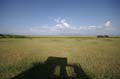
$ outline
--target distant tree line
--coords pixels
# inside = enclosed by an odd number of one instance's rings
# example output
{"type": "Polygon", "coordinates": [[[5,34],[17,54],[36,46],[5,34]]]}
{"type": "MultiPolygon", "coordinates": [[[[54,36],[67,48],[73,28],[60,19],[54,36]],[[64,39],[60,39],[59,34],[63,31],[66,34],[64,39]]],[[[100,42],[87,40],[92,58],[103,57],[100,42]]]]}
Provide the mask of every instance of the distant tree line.
{"type": "Polygon", "coordinates": [[[109,35],[98,35],[97,38],[109,38],[109,35]]]}
{"type": "Polygon", "coordinates": [[[0,34],[0,38],[26,38],[26,36],[20,35],[16,35],[4,34],[0,34]]]}

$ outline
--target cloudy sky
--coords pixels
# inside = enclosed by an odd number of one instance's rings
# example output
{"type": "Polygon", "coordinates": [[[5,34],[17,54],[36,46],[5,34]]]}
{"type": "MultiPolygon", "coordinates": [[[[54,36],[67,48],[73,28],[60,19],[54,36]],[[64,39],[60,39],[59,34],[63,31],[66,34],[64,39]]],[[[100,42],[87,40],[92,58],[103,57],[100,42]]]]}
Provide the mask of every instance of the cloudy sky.
{"type": "Polygon", "coordinates": [[[120,35],[120,10],[120,0],[0,0],[0,33],[11,34],[33,35],[90,35],[105,34],[116,35],[120,35]]]}

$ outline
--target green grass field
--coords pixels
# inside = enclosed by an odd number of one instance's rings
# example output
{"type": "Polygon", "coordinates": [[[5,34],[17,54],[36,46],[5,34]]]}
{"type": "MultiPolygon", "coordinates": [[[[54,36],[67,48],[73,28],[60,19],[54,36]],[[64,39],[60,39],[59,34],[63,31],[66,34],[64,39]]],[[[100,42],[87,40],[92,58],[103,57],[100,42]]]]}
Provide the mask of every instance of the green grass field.
{"type": "Polygon", "coordinates": [[[105,38],[87,37],[42,37],[38,38],[1,38],[0,41],[0,79],[8,79],[12,78],[18,74],[32,67],[33,65],[33,63],[39,62],[43,62],[47,60],[47,58],[51,56],[56,57],[66,57],[68,61],[69,64],[79,63],[84,71],[85,71],[85,73],[93,79],[120,79],[120,38],[105,38]]]}

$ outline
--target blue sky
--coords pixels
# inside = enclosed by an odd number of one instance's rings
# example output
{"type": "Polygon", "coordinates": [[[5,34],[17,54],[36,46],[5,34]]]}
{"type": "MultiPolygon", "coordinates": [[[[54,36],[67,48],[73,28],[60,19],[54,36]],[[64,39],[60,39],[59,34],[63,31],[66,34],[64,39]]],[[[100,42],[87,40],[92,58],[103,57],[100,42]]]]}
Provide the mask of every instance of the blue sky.
{"type": "Polygon", "coordinates": [[[119,7],[120,9],[120,0],[0,0],[0,33],[13,34],[33,35],[88,35],[107,34],[113,34],[120,35],[120,30],[119,32],[120,26],[120,15],[119,17],[120,12],[119,7]]]}

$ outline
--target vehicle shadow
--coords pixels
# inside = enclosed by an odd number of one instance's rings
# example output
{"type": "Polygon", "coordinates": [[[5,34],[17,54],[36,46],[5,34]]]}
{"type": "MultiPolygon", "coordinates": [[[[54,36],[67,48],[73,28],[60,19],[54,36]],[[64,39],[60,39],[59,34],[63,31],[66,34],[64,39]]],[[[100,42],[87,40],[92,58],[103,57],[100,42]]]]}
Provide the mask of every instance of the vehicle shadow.
{"type": "Polygon", "coordinates": [[[32,68],[29,69],[16,76],[13,78],[10,79],[90,79],[90,78],[83,70],[80,65],[81,64],[68,64],[67,62],[67,58],[63,57],[48,57],[48,59],[43,63],[34,63],[32,68]]]}

